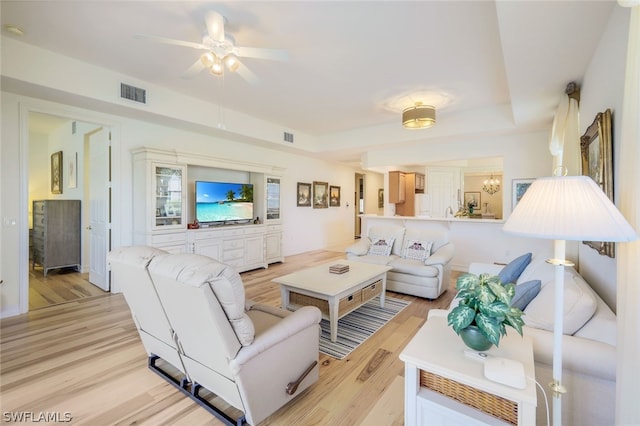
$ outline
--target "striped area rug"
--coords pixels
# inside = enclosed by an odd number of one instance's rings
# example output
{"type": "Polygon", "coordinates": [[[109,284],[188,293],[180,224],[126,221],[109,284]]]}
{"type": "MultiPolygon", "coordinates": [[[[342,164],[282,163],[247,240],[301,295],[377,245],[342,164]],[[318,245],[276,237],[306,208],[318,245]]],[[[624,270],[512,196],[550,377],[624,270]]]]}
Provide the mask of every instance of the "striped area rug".
{"type": "Polygon", "coordinates": [[[322,331],[320,339],[320,352],[338,359],[342,359],[383,326],[397,314],[405,308],[410,302],[386,296],[384,309],[380,307],[379,296],[372,299],[359,308],[338,320],[337,342],[333,343],[330,339],[330,332],[329,321],[325,319],[321,319],[321,324],[322,331]]]}

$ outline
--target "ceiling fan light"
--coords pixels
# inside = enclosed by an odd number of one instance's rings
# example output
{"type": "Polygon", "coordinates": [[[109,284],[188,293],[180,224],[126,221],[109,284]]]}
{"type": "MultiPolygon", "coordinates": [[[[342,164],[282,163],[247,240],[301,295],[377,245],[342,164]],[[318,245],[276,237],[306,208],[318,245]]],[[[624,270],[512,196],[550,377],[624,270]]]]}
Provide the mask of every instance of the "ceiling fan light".
{"type": "Polygon", "coordinates": [[[419,101],[414,105],[403,110],[402,119],[402,124],[404,128],[411,129],[422,129],[431,127],[435,124],[436,120],[435,107],[428,105],[422,105],[419,101]]]}
{"type": "Polygon", "coordinates": [[[235,72],[238,68],[240,64],[240,63],[236,55],[232,54],[227,54],[229,55],[225,56],[224,61],[227,67],[230,71],[235,72]]]}
{"type": "Polygon", "coordinates": [[[201,61],[205,67],[209,67],[208,68],[212,66],[215,60],[215,55],[211,52],[207,52],[202,55],[201,56],[201,61]]]}
{"type": "Polygon", "coordinates": [[[219,76],[223,74],[223,65],[221,60],[217,58],[216,57],[213,63],[210,68],[211,73],[217,76],[219,76]]]}

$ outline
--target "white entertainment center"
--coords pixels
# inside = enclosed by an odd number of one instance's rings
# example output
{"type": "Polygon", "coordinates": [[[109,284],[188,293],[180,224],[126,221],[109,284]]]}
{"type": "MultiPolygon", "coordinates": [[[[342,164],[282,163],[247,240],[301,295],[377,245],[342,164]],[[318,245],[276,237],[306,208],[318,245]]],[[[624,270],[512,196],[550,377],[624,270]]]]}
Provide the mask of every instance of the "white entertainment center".
{"type": "Polygon", "coordinates": [[[280,167],[224,159],[205,155],[142,147],[132,150],[133,166],[133,244],[153,246],[174,253],[194,253],[206,255],[233,266],[240,272],[260,268],[266,268],[271,263],[282,262],[282,231],[280,201],[281,176],[284,170],[280,167]],[[204,224],[196,229],[188,229],[187,224],[193,224],[195,219],[194,209],[195,203],[194,184],[195,180],[211,180],[247,183],[253,185],[253,220],[224,223],[204,224]]]}

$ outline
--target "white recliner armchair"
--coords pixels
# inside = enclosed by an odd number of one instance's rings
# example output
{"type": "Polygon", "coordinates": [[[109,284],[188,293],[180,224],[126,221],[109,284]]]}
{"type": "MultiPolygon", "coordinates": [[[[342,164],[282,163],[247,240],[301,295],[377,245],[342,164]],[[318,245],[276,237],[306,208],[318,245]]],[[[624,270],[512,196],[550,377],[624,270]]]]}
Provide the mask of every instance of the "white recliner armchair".
{"type": "MultiPolygon", "coordinates": [[[[314,307],[304,307],[294,312],[260,304],[246,305],[244,289],[240,276],[234,269],[208,257],[192,254],[169,254],[151,252],[146,270],[166,320],[170,327],[169,335],[173,341],[176,354],[160,356],[186,375],[186,381],[179,381],[183,391],[227,424],[241,424],[245,421],[255,426],[318,380],[319,333],[320,311],[314,307]],[[245,414],[238,419],[233,419],[200,395],[203,387],[245,414]]],[[[112,268],[112,277],[119,282],[128,301],[127,292],[138,284],[121,266],[148,248],[131,247],[114,250],[109,257],[112,268]]],[[[148,317],[137,313],[139,309],[146,311],[148,307],[130,303],[133,318],[148,317]]],[[[150,358],[159,356],[154,351],[158,347],[144,343],[150,358]]],[[[160,314],[153,307],[159,322],[164,322],[160,314]]],[[[140,326],[141,335],[152,333],[140,326]]],[[[155,362],[150,362],[151,369],[159,369],[155,362]]],[[[155,300],[151,294],[148,300],[150,306],[155,300]]],[[[164,378],[167,372],[159,372],[164,378]]],[[[170,342],[162,342],[171,347],[170,342]]],[[[138,273],[136,280],[142,278],[138,273]]],[[[164,338],[168,335],[162,331],[164,338]]]]}

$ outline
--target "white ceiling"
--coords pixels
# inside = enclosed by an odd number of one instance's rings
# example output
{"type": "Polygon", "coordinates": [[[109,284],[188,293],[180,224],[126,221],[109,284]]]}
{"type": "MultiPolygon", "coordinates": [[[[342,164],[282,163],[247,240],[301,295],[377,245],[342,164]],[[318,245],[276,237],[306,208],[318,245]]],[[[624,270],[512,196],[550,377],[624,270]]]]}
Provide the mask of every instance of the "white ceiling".
{"type": "MultiPolygon", "coordinates": [[[[14,24],[25,30],[20,40],[207,101],[325,140],[376,126],[400,126],[400,110],[415,100],[435,103],[439,123],[471,114],[483,117],[481,126],[491,127],[491,120],[505,122],[505,110],[512,130],[548,127],[564,89],[571,80],[580,83],[616,1],[352,1],[283,1],[187,2],[155,1],[1,1],[1,25],[14,24]],[[291,58],[287,63],[249,58],[242,61],[260,80],[253,86],[236,74],[227,73],[223,82],[204,71],[190,80],[180,76],[199,57],[199,50],[133,38],[137,33],[199,42],[205,31],[204,12],[212,8],[228,18],[226,30],[235,37],[236,45],[285,49],[291,58]]],[[[352,159],[371,147],[361,141],[356,148],[331,148],[332,156],[344,159],[347,151],[352,159]]],[[[419,139],[429,138],[429,130],[409,131],[419,139]]],[[[468,129],[459,122],[449,128],[468,129]]],[[[4,37],[16,37],[4,31],[4,37]]]]}

